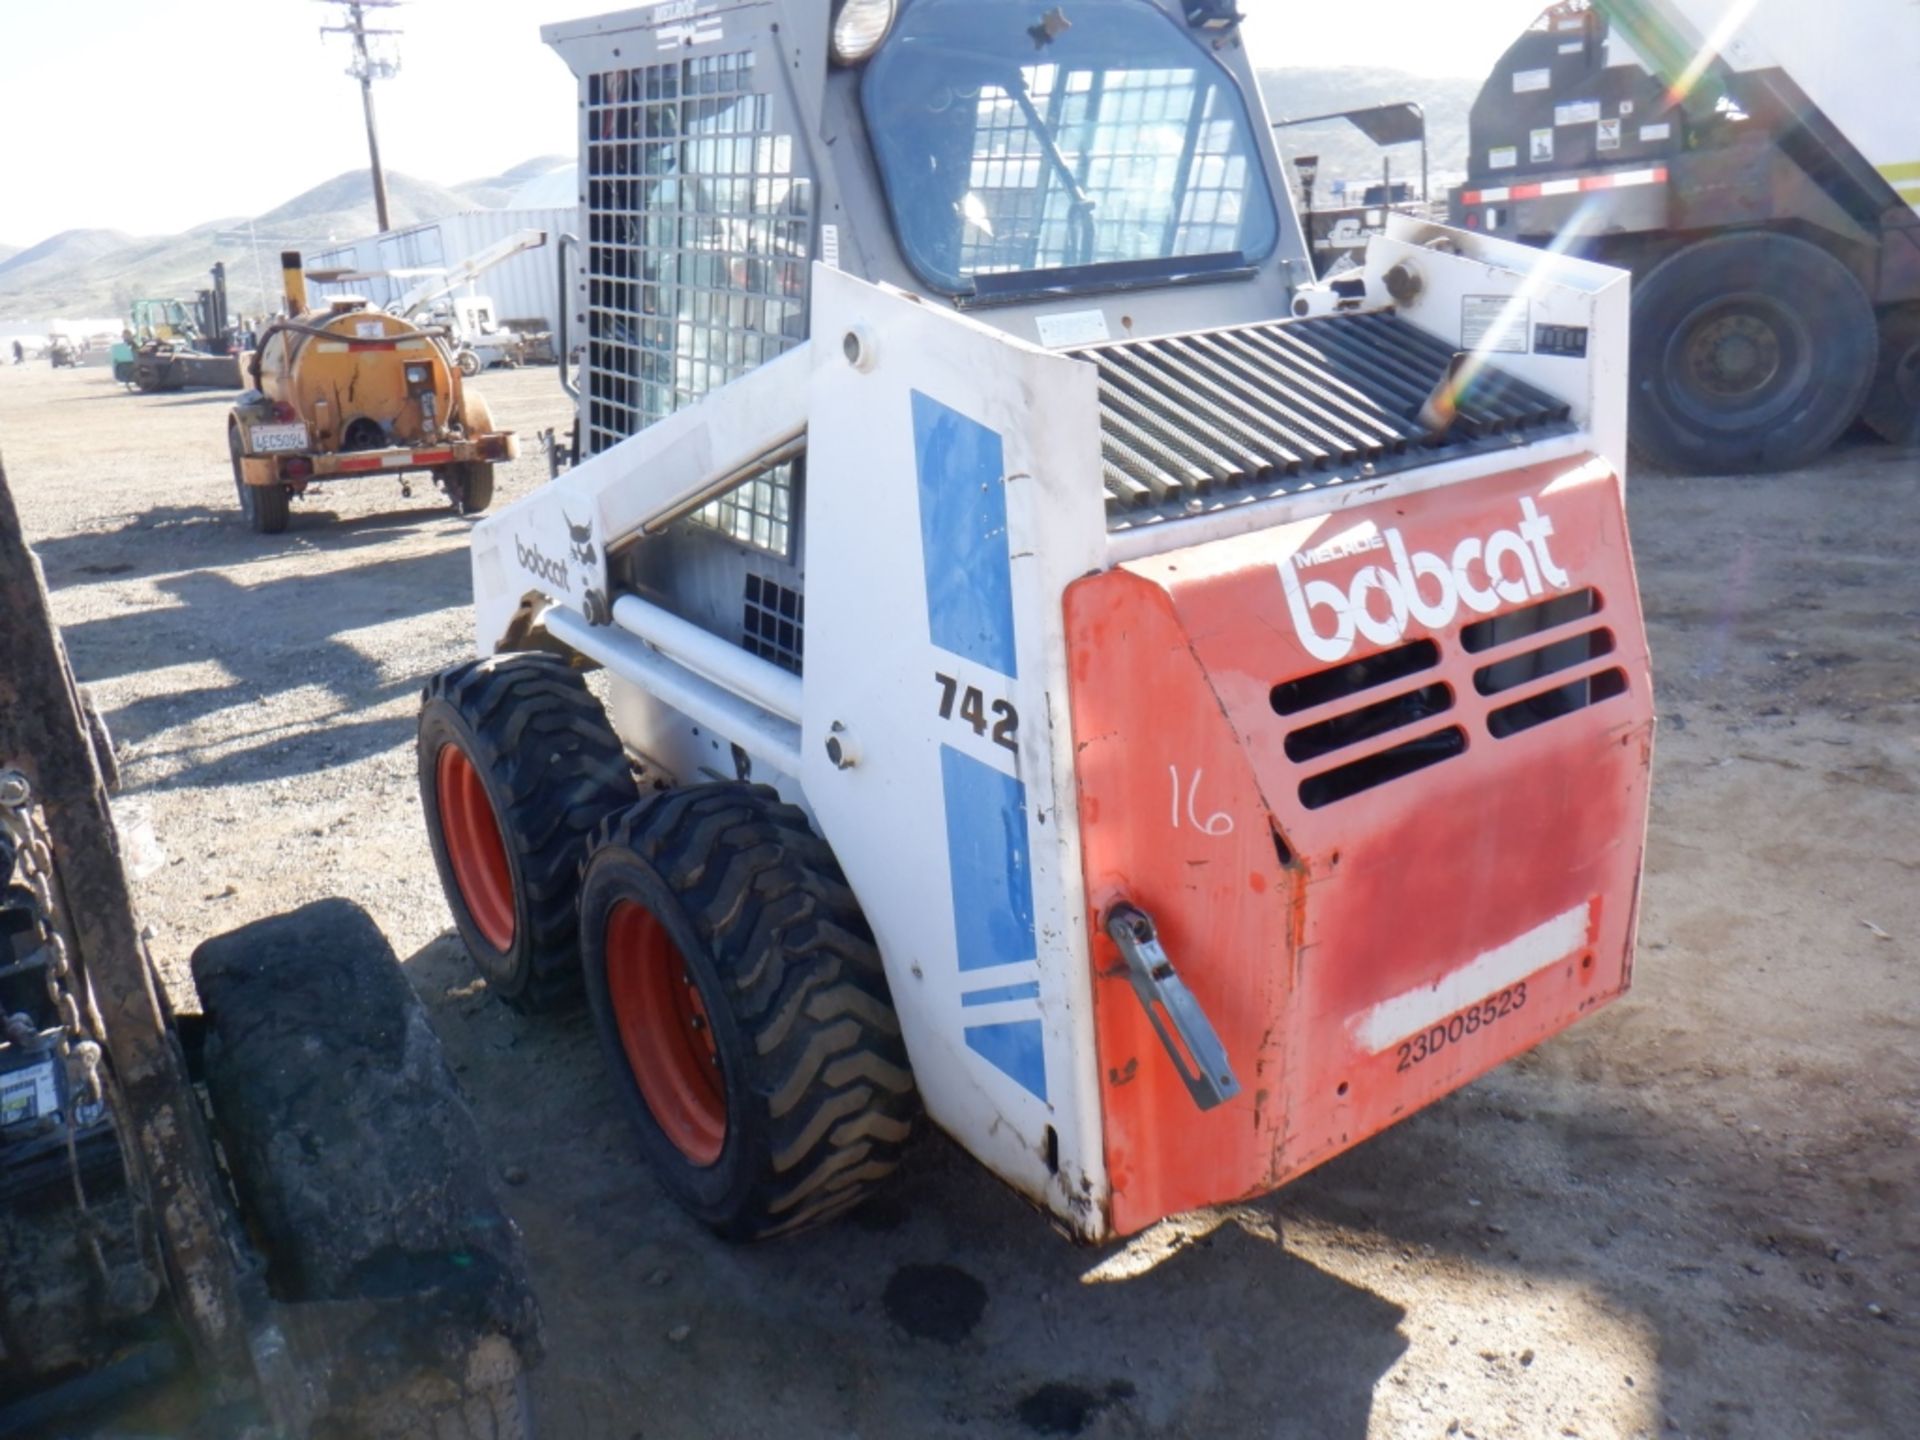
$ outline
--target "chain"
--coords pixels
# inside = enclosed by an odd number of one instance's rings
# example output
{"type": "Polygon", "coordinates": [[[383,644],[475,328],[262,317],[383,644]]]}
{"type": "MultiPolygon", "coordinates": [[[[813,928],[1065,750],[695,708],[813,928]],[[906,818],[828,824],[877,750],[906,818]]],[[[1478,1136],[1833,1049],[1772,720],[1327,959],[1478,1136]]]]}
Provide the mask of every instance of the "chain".
{"type": "MultiPolygon", "coordinates": [[[[33,923],[41,951],[47,960],[42,973],[48,994],[64,1033],[59,1052],[68,1069],[70,1095],[74,1069],[82,1072],[86,1104],[97,1110],[104,1102],[101,1048],[96,1038],[89,1034],[69,983],[72,962],[55,901],[55,875],[50,848],[35,817],[31,784],[18,770],[0,770],[0,828],[11,838],[16,854],[16,871],[33,897],[33,923]]],[[[109,1284],[108,1268],[83,1183],[77,1148],[80,1104],[71,1102],[64,1124],[70,1178],[81,1221],[82,1233],[99,1284],[109,1284]]]]}
{"type": "Polygon", "coordinates": [[[53,861],[40,825],[35,822],[31,785],[17,770],[0,771],[0,827],[11,836],[17,853],[16,870],[34,899],[34,925],[39,943],[46,956],[44,978],[50,1000],[74,1054],[86,1074],[87,1100],[96,1106],[102,1100],[98,1043],[89,1035],[78,1004],[68,983],[71,973],[71,957],[64,932],[58,922],[53,861]]]}

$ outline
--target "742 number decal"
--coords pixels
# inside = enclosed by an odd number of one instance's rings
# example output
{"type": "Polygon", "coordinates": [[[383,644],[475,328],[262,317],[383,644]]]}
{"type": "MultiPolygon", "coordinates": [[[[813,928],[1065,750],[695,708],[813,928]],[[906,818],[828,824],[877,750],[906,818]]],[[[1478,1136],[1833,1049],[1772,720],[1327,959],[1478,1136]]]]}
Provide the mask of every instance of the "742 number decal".
{"type": "Polygon", "coordinates": [[[1405,1072],[1467,1036],[1473,1034],[1522,1009],[1528,999],[1526,982],[1520,982],[1501,991],[1486,1000],[1459,1012],[1401,1043],[1397,1050],[1397,1072],[1405,1072]]]}
{"type": "Polygon", "coordinates": [[[941,719],[954,719],[957,699],[958,720],[971,726],[976,735],[987,735],[991,726],[991,739],[995,743],[1017,753],[1019,717],[1013,703],[1003,699],[992,700],[990,707],[982,691],[974,686],[962,687],[956,678],[936,672],[935,679],[941,690],[938,712],[941,719]]]}

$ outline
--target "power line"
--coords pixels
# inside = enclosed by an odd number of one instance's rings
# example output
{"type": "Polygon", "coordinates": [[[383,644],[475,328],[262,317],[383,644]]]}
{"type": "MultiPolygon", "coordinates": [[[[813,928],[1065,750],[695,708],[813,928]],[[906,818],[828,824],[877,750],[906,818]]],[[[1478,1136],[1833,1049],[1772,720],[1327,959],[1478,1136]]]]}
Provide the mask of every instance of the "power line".
{"type": "Polygon", "coordinates": [[[384,233],[390,228],[386,184],[380,156],[372,95],[372,81],[390,78],[400,69],[397,47],[391,39],[376,39],[376,49],[385,49],[387,53],[376,54],[368,49],[368,37],[397,37],[405,32],[392,28],[367,28],[365,11],[396,9],[403,0],[318,0],[344,9],[347,24],[321,27],[321,35],[336,33],[351,36],[353,51],[346,73],[359,81],[362,93],[373,189],[379,230],[384,233]]]}

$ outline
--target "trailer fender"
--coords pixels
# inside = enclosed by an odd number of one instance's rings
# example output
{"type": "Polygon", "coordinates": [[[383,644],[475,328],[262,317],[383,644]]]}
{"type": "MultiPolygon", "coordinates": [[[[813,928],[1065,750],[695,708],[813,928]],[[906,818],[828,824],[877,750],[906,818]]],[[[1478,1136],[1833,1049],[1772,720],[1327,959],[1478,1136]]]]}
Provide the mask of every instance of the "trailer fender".
{"type": "Polygon", "coordinates": [[[243,456],[239,459],[244,483],[250,486],[261,487],[271,486],[280,483],[274,458],[268,456],[243,456]]]}

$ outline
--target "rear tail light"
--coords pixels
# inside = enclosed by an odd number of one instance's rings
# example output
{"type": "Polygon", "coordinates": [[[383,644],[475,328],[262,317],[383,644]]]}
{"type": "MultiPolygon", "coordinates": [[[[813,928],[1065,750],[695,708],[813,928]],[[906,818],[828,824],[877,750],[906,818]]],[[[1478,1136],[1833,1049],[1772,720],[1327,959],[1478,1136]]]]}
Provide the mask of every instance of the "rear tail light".
{"type": "Polygon", "coordinates": [[[280,477],[284,480],[304,480],[313,474],[313,466],[310,460],[303,456],[284,457],[280,462],[280,477]]]}
{"type": "Polygon", "coordinates": [[[505,460],[508,456],[508,441],[505,435],[495,434],[481,437],[476,447],[481,458],[490,461],[505,460]]]}
{"type": "Polygon", "coordinates": [[[290,422],[298,418],[295,410],[288,402],[281,400],[274,403],[274,414],[276,421],[283,423],[290,422]]]}

